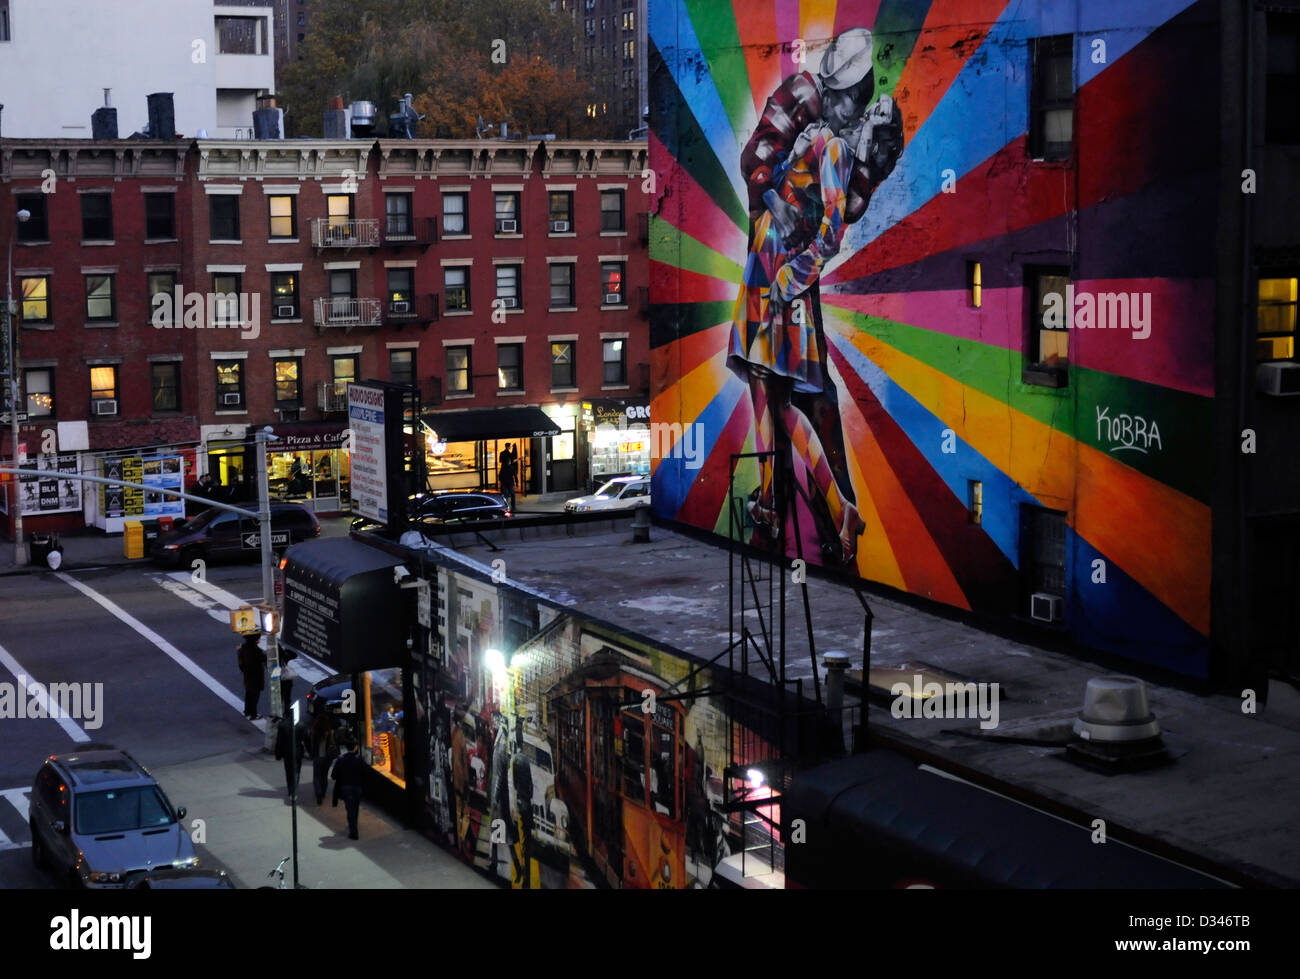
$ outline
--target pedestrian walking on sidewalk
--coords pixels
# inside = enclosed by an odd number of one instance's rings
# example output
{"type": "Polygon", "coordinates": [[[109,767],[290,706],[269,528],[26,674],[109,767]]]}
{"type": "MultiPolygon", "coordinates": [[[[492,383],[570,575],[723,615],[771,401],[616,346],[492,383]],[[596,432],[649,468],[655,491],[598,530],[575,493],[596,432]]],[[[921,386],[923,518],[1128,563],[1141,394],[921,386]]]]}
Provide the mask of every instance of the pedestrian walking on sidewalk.
{"type": "Polygon", "coordinates": [[[297,673],[292,664],[292,659],[296,657],[295,653],[290,652],[282,647],[281,652],[283,657],[280,675],[282,713],[289,714],[292,701],[291,693],[294,681],[297,677],[297,673]]]}
{"type": "Polygon", "coordinates": [[[516,505],[516,487],[518,479],[518,470],[517,453],[513,446],[508,446],[502,456],[499,476],[501,493],[512,513],[516,505]]]}
{"type": "Polygon", "coordinates": [[[237,649],[238,667],[242,675],[245,695],[244,704],[244,716],[250,720],[257,720],[260,716],[257,712],[258,701],[265,684],[266,656],[260,645],[257,637],[249,635],[237,649]]]}
{"type": "Polygon", "coordinates": [[[362,778],[366,766],[358,754],[356,741],[350,741],[345,746],[345,750],[334,764],[332,775],[335,783],[332,802],[336,808],[341,795],[344,799],[347,816],[349,838],[355,840],[359,839],[358,828],[359,807],[362,794],[362,778]]]}
{"type": "Polygon", "coordinates": [[[317,805],[322,805],[328,785],[330,767],[339,756],[339,750],[336,737],[337,723],[333,714],[326,710],[317,717],[312,729],[310,750],[313,763],[313,784],[317,805]]]}
{"type": "Polygon", "coordinates": [[[286,710],[277,727],[275,742],[275,758],[283,762],[286,780],[286,786],[290,797],[296,796],[303,759],[309,754],[310,742],[306,720],[294,725],[292,713],[286,710]]]}

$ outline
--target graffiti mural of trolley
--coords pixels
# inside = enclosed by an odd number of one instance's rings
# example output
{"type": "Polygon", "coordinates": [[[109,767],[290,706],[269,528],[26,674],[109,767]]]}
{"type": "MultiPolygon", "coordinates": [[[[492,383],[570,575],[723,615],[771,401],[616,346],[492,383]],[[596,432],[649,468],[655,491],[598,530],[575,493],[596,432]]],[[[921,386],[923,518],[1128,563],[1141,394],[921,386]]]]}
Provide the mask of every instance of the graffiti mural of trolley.
{"type": "Polygon", "coordinates": [[[688,791],[684,772],[688,765],[684,708],[677,702],[650,701],[647,691],[658,695],[666,685],[663,681],[625,666],[612,651],[600,653],[548,692],[553,743],[559,746],[556,785],[568,807],[574,850],[592,869],[600,882],[611,887],[672,889],[687,886],[686,853],[688,791]]]}

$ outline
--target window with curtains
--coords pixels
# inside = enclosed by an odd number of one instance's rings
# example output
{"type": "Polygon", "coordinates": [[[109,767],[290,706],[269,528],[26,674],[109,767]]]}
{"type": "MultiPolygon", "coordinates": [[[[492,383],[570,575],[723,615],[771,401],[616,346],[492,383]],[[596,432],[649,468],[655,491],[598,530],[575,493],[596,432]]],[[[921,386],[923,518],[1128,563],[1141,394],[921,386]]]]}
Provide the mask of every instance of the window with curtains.
{"type": "Polygon", "coordinates": [[[20,278],[20,288],[21,304],[20,313],[22,322],[33,324],[51,322],[50,297],[50,276],[32,276],[20,278]]]}
{"type": "Polygon", "coordinates": [[[23,384],[27,412],[30,419],[53,417],[55,413],[54,390],[54,371],[50,368],[32,368],[24,371],[23,384]]]}
{"type": "Polygon", "coordinates": [[[269,219],[269,237],[275,239],[293,239],[297,237],[296,211],[296,195],[273,195],[268,197],[269,219]]]}
{"type": "Polygon", "coordinates": [[[552,376],[551,381],[552,389],[576,387],[576,374],[575,355],[576,343],[572,341],[557,341],[551,343],[552,376]]]}
{"type": "Polygon", "coordinates": [[[274,384],[274,400],[276,409],[300,407],[302,403],[301,374],[301,358],[286,358],[273,360],[274,384]]]}
{"type": "Polygon", "coordinates": [[[463,193],[443,193],[442,198],[443,213],[442,220],[442,228],[444,235],[467,235],[467,195],[463,193]]]}
{"type": "Polygon", "coordinates": [[[111,274],[85,275],[86,305],[86,316],[89,321],[114,321],[116,316],[115,291],[115,276],[111,274]]]}
{"type": "Polygon", "coordinates": [[[451,346],[446,348],[447,374],[447,390],[451,393],[469,393],[471,389],[471,348],[467,346],[451,346]]]}
{"type": "Polygon", "coordinates": [[[216,374],[216,410],[242,410],[245,402],[243,360],[222,360],[214,361],[216,374]]]}

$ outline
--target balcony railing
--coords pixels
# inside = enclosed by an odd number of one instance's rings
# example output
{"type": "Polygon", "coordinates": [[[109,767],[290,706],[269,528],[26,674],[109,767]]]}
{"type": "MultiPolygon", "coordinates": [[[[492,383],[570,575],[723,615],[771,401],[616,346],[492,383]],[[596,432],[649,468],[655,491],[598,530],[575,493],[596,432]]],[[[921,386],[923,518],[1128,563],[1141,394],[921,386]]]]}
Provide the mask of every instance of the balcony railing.
{"type": "Polygon", "coordinates": [[[375,298],[316,298],[314,302],[315,324],[318,328],[343,328],[348,329],[360,326],[379,326],[382,321],[382,301],[375,298]]]}
{"type": "Polygon", "coordinates": [[[383,321],[385,325],[401,326],[409,323],[426,324],[437,321],[439,317],[439,294],[426,294],[413,296],[402,299],[390,299],[383,304],[383,321]]]}
{"type": "Polygon", "coordinates": [[[437,241],[437,221],[432,218],[414,218],[408,215],[386,215],[383,232],[383,244],[387,247],[419,246],[426,247],[437,241]]]}
{"type": "Polygon", "coordinates": [[[326,248],[377,247],[379,243],[379,221],[374,218],[341,220],[336,218],[315,218],[311,220],[312,230],[312,243],[314,248],[326,248]]]}
{"type": "Polygon", "coordinates": [[[318,383],[318,399],[319,409],[323,412],[346,412],[348,408],[347,381],[323,381],[318,383]]]}

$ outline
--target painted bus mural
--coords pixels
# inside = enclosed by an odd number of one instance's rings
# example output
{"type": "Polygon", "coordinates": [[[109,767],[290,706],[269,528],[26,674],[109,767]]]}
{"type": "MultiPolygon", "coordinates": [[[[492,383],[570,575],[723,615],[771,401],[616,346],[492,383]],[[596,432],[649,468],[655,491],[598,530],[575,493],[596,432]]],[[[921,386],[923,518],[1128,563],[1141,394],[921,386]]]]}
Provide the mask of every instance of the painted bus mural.
{"type": "Polygon", "coordinates": [[[691,446],[654,462],[654,506],[660,516],[766,547],[783,540],[788,554],[964,610],[1035,622],[1091,645],[1196,677],[1208,673],[1211,602],[1210,437],[1214,388],[1216,137],[1202,116],[1216,101],[1218,61],[1214,6],[1204,0],[1098,0],[1084,4],[996,0],[659,0],[650,4],[652,418],[691,446]]]}

